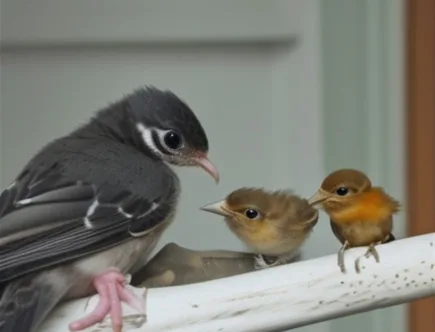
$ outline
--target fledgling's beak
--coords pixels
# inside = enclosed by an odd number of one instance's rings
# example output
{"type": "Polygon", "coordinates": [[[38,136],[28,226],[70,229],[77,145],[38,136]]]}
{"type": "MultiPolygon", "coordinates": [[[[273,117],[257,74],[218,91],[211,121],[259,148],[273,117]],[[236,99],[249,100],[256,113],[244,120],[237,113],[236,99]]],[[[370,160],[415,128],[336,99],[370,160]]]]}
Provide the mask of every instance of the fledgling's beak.
{"type": "Polygon", "coordinates": [[[223,216],[230,216],[230,213],[224,208],[225,202],[225,200],[220,200],[222,201],[215,202],[204,206],[200,208],[200,209],[204,211],[209,212],[223,216]]]}
{"type": "Polygon", "coordinates": [[[327,192],[322,189],[319,189],[308,201],[308,202],[311,206],[320,208],[322,207],[322,203],[330,196],[327,192]]]}
{"type": "Polygon", "coordinates": [[[199,167],[203,168],[206,172],[212,176],[216,183],[217,185],[219,182],[219,174],[216,168],[210,161],[206,156],[203,157],[195,158],[194,161],[199,167]]]}

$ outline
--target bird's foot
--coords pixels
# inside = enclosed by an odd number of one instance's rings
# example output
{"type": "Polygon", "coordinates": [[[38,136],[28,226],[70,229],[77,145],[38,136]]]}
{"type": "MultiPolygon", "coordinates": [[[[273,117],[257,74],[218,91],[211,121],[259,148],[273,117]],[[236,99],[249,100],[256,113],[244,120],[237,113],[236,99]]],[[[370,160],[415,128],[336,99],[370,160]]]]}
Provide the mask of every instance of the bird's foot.
{"type": "Polygon", "coordinates": [[[355,271],[359,274],[361,271],[360,265],[360,261],[361,257],[358,257],[355,261],[354,265],[355,269],[355,271]]]}
{"type": "Polygon", "coordinates": [[[276,265],[277,264],[277,260],[273,261],[268,261],[270,260],[266,257],[260,254],[255,256],[255,262],[254,266],[256,270],[259,270],[272,267],[276,265]]]}
{"type": "Polygon", "coordinates": [[[93,284],[99,295],[100,299],[95,309],[89,314],[84,317],[73,322],[69,326],[70,331],[80,331],[100,322],[109,314],[111,319],[112,327],[114,332],[121,332],[122,326],[122,321],[123,317],[122,312],[121,302],[125,302],[135,310],[145,313],[145,305],[144,300],[140,299],[125,287],[128,283],[125,276],[118,269],[110,269],[94,278],[93,284]]]}
{"type": "Polygon", "coordinates": [[[346,270],[344,262],[344,253],[349,247],[349,243],[350,242],[346,241],[345,242],[341,248],[340,249],[338,253],[337,263],[342,273],[346,273],[346,270]]]}
{"type": "MultiPolygon", "coordinates": [[[[372,256],[374,257],[376,262],[378,263],[380,262],[380,258],[375,246],[381,243],[373,243],[371,244],[370,244],[366,252],[363,256],[368,259],[371,255],[372,256]]],[[[361,257],[360,257],[355,260],[355,269],[357,273],[360,273],[360,261],[361,257]]]]}
{"type": "Polygon", "coordinates": [[[255,264],[254,266],[256,270],[258,270],[277,266],[286,264],[291,262],[294,257],[294,254],[286,256],[275,257],[273,256],[268,256],[259,254],[255,256],[255,264]]]}
{"type": "Polygon", "coordinates": [[[380,258],[378,253],[375,247],[377,244],[381,244],[379,243],[373,243],[371,244],[370,244],[368,249],[364,256],[367,258],[370,258],[368,257],[373,256],[378,264],[380,262],[380,258]]]}

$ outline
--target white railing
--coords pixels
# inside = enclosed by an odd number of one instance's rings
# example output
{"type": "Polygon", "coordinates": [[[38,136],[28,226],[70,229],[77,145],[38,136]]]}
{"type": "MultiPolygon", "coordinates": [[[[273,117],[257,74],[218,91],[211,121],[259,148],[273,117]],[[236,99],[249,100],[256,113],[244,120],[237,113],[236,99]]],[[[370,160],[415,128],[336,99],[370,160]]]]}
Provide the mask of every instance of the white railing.
{"type": "MultiPolygon", "coordinates": [[[[124,307],[124,331],[144,332],[149,331],[217,332],[221,331],[244,332],[253,331],[276,332],[352,314],[408,302],[417,299],[435,295],[435,233],[395,241],[377,247],[381,261],[378,265],[372,257],[361,259],[362,273],[356,274],[353,261],[365,253],[366,248],[358,248],[347,251],[344,257],[348,273],[342,274],[338,268],[336,255],[330,255],[287,265],[216,280],[188,285],[149,289],[147,296],[147,321],[141,326],[134,324],[140,317],[128,307],[124,307]]],[[[90,300],[82,299],[62,305],[52,313],[40,330],[46,332],[68,332],[68,323],[94,308],[98,299],[95,295],[90,300]]],[[[110,322],[105,320],[97,327],[86,331],[112,332],[110,322]]],[[[144,293],[144,289],[134,288],[138,294],[144,293]]]]}

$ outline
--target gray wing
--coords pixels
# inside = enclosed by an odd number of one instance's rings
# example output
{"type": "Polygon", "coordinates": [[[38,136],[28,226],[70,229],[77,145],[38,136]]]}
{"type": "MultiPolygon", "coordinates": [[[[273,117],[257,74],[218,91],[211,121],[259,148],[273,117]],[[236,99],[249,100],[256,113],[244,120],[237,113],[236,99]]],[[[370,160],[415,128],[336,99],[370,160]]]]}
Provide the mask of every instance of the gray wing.
{"type": "Polygon", "coordinates": [[[42,172],[24,171],[13,184],[3,191],[0,197],[0,282],[10,280],[27,273],[82,257],[114,246],[126,241],[132,237],[142,235],[153,229],[171,213],[173,202],[167,197],[161,197],[154,195],[150,199],[119,186],[110,185],[110,183],[93,183],[86,181],[71,180],[65,173],[64,169],[56,164],[42,172]]]}

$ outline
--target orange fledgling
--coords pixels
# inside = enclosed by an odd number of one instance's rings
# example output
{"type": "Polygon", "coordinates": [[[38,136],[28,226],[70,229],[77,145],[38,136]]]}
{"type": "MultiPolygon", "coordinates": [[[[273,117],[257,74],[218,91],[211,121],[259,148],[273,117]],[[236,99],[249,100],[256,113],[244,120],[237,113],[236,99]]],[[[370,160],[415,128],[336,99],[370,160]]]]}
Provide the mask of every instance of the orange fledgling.
{"type": "MultiPolygon", "coordinates": [[[[357,170],[351,169],[340,169],[327,176],[322,183],[320,189],[311,197],[309,201],[311,205],[320,207],[327,213],[330,218],[331,229],[336,237],[343,245],[339,254],[339,265],[343,272],[345,271],[343,258],[344,252],[347,248],[363,246],[370,246],[365,256],[368,257],[371,253],[378,262],[380,258],[374,246],[379,244],[389,242],[395,239],[392,233],[393,224],[392,216],[400,210],[400,203],[390,196],[380,187],[373,187],[369,178],[363,173],[357,170]]],[[[359,259],[355,264],[357,272],[359,272],[359,259]]]]}

